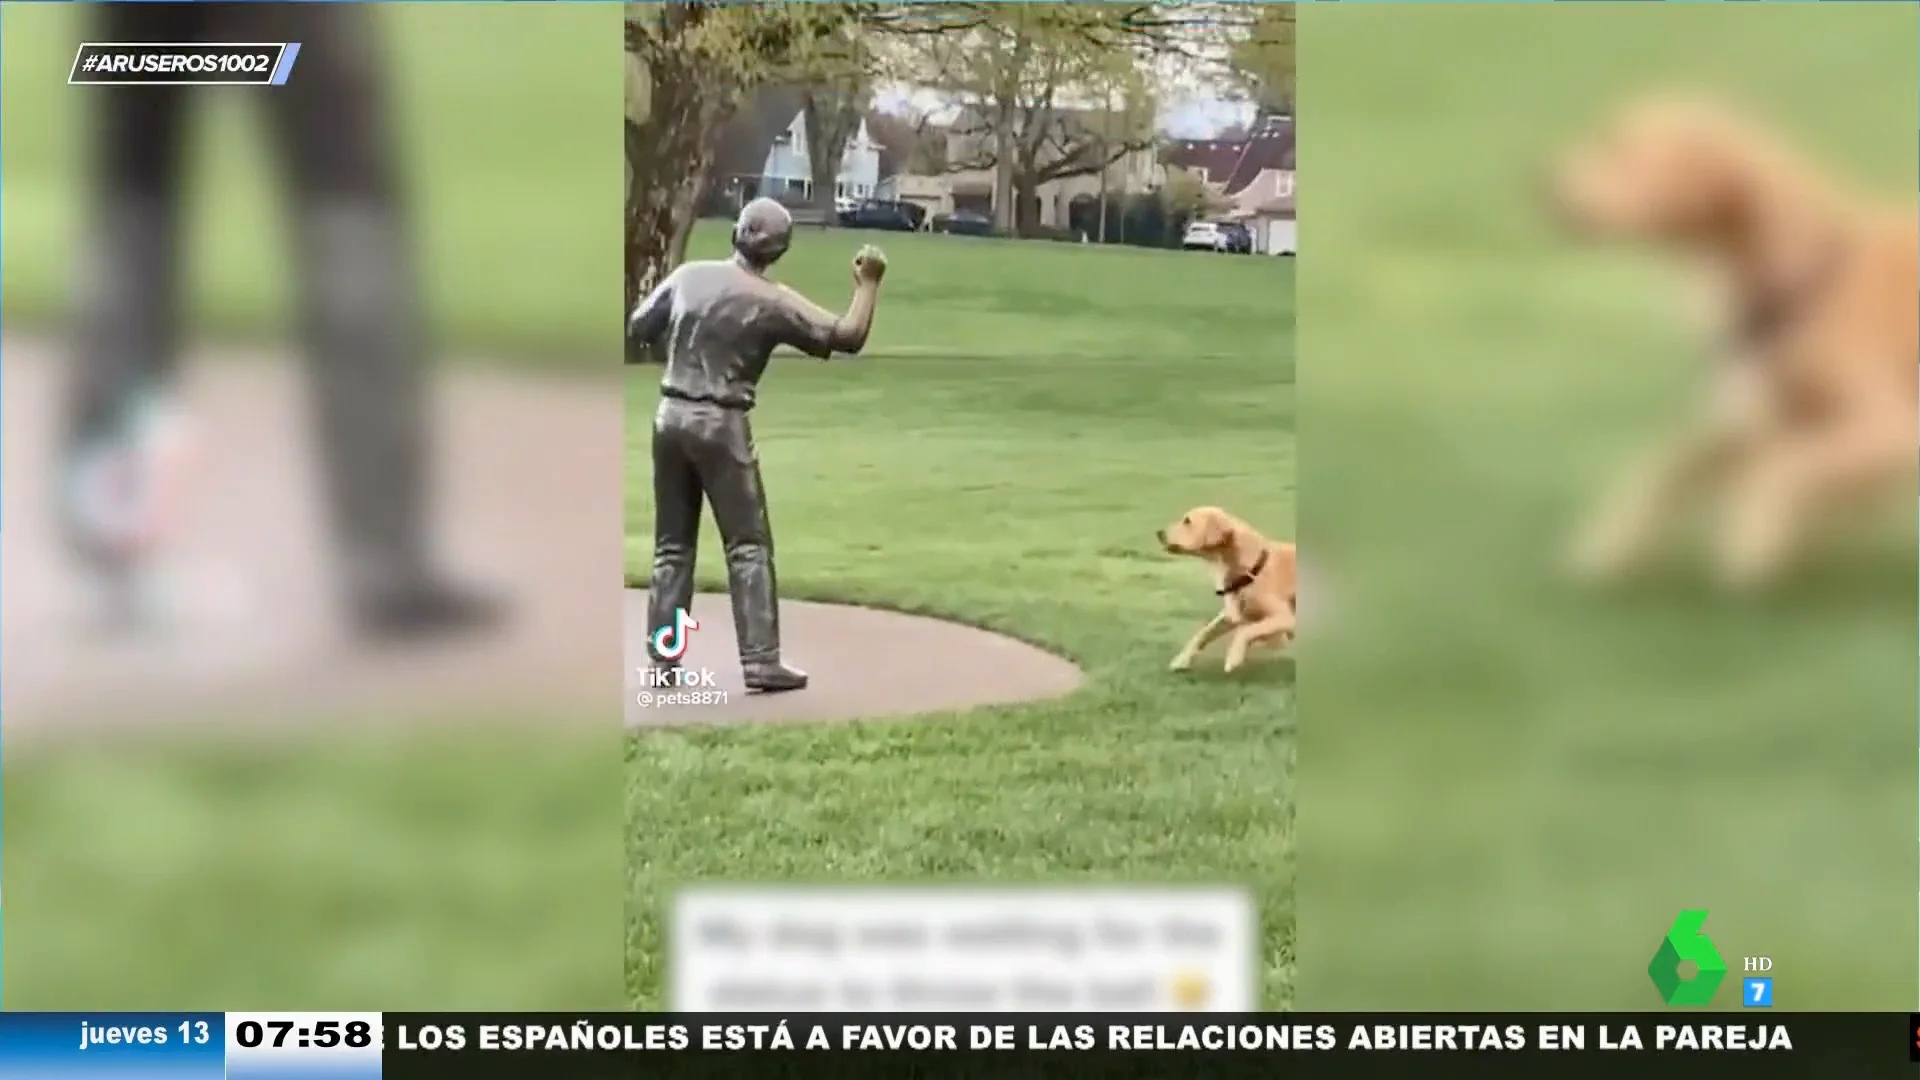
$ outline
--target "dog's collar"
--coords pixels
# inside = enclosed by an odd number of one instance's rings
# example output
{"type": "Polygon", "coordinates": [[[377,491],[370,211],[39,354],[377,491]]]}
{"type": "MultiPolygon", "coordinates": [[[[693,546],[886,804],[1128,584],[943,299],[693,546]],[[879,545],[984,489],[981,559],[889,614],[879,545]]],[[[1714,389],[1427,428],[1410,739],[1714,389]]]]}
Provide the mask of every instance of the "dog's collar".
{"type": "Polygon", "coordinates": [[[1270,553],[1263,550],[1248,571],[1230,578],[1223,586],[1216,590],[1218,596],[1228,596],[1243,590],[1252,584],[1264,569],[1270,553]]]}
{"type": "Polygon", "coordinates": [[[1768,287],[1757,290],[1745,300],[1736,328],[1737,344],[1751,352],[1762,350],[1794,326],[1825,293],[1844,263],[1848,246],[1835,236],[1823,245],[1818,256],[1805,272],[1788,281],[1771,283],[1768,287]]]}

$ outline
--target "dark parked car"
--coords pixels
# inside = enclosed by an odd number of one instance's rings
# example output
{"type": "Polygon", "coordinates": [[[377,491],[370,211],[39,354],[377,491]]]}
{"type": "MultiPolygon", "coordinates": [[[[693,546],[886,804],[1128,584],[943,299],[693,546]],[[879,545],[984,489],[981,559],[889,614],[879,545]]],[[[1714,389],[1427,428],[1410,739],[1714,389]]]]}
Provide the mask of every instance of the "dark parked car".
{"type": "Polygon", "coordinates": [[[894,231],[918,231],[925,219],[925,209],[913,203],[881,200],[865,200],[851,210],[838,215],[841,225],[851,228],[878,229],[894,231]]]}
{"type": "Polygon", "coordinates": [[[989,236],[994,234],[994,223],[989,216],[971,211],[960,211],[946,218],[941,231],[956,235],[989,236]]]}

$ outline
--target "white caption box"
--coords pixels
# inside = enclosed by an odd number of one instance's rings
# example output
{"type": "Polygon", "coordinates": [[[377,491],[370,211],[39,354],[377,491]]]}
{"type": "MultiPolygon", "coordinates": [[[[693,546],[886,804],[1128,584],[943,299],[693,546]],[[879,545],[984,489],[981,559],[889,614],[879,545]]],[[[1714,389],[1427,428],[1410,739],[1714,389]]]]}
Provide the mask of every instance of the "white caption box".
{"type": "Polygon", "coordinates": [[[671,1009],[692,1012],[801,1011],[844,1012],[1062,1012],[1253,1011],[1257,1009],[1257,917],[1251,898],[1238,889],[1161,887],[875,887],[692,887],[677,895],[671,914],[669,969],[671,1009]]]}

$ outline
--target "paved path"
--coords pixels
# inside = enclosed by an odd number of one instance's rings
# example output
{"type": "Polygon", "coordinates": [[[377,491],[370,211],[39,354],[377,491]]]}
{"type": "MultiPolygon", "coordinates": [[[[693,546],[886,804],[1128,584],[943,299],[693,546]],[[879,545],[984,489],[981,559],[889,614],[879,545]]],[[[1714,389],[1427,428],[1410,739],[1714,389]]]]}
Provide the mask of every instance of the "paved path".
{"type": "Polygon", "coordinates": [[[730,609],[725,595],[700,595],[692,611],[699,624],[683,664],[688,671],[711,671],[723,699],[667,703],[665,697],[702,694],[700,690],[663,690],[646,687],[641,674],[646,666],[646,592],[632,589],[626,595],[627,724],[636,728],[706,723],[815,721],[901,717],[1057,697],[1072,692],[1083,681],[1079,668],[1064,659],[1017,640],[948,621],[851,606],[792,601],[781,603],[783,644],[789,662],[808,671],[812,681],[806,690],[772,695],[747,695],[741,682],[730,609]]]}
{"type": "Polygon", "coordinates": [[[518,375],[472,364],[448,369],[438,386],[437,503],[450,560],[499,588],[514,604],[504,631],[430,649],[369,650],[352,644],[335,604],[302,369],[273,356],[190,355],[186,396],[205,459],[182,531],[172,577],[182,610],[172,633],[135,639],[104,638],[89,618],[80,579],[54,539],[52,463],[62,356],[39,341],[0,337],[0,469],[0,641],[4,641],[4,735],[10,752],[39,739],[181,733],[212,728],[227,736],[365,721],[385,726],[443,718],[466,725],[482,714],[513,722],[616,724],[621,621],[617,575],[622,562],[623,404],[617,371],[598,381],[518,375]]]}

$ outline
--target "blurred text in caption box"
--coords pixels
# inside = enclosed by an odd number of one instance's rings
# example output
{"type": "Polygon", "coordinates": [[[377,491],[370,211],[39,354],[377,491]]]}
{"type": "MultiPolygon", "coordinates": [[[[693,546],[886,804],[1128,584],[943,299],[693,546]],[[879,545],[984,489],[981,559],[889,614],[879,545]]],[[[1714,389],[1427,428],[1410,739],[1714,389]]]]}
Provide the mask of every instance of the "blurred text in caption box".
{"type": "Polygon", "coordinates": [[[1252,899],[1235,888],[1150,887],[780,886],[688,887],[677,896],[671,916],[671,1007],[677,1011],[931,1012],[936,1011],[1250,1011],[1257,1008],[1254,958],[1256,919],[1252,899]]]}

